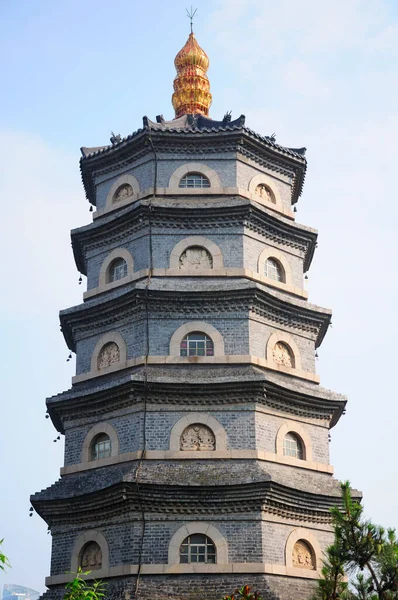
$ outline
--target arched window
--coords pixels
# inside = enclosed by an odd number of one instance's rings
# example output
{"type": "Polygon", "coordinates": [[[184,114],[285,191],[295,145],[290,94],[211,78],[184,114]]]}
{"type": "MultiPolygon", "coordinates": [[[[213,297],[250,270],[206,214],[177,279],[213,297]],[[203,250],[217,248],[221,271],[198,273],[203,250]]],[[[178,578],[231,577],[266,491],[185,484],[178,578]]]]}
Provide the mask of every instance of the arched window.
{"type": "Polygon", "coordinates": [[[133,189],[131,185],[127,183],[120,185],[114,194],[112,201],[117,202],[125,199],[133,195],[133,189]]]}
{"type": "Polygon", "coordinates": [[[181,270],[204,269],[209,269],[213,268],[213,260],[211,255],[204,247],[198,246],[190,246],[180,255],[179,262],[179,267],[181,270]]]}
{"type": "Polygon", "coordinates": [[[122,279],[127,276],[128,272],[128,268],[127,263],[124,259],[119,257],[112,261],[108,269],[108,283],[110,283],[122,279]]]}
{"type": "Polygon", "coordinates": [[[209,179],[200,173],[188,173],[180,180],[179,185],[180,188],[188,188],[193,189],[210,188],[210,183],[209,179]]]}
{"type": "Polygon", "coordinates": [[[292,561],[293,567],[314,570],[316,569],[315,558],[315,554],[312,548],[308,542],[300,538],[295,544],[293,548],[292,557],[292,561]]]}
{"type": "Polygon", "coordinates": [[[98,369],[102,369],[111,366],[111,365],[120,361],[120,349],[118,345],[114,342],[109,342],[103,346],[98,356],[98,369]]]}
{"type": "Polygon", "coordinates": [[[83,571],[89,570],[92,571],[98,570],[102,568],[102,552],[98,542],[90,541],[84,545],[80,553],[79,560],[79,565],[83,571]]]}
{"type": "Polygon", "coordinates": [[[265,262],[264,269],[264,273],[266,277],[273,280],[283,282],[285,279],[283,266],[275,259],[273,258],[268,258],[265,262]]]}
{"type": "Polygon", "coordinates": [[[299,438],[299,436],[291,432],[290,432],[285,435],[283,442],[283,455],[297,458],[303,460],[304,458],[303,444],[299,438]]]}
{"type": "Polygon", "coordinates": [[[278,364],[285,367],[294,367],[294,356],[292,351],[290,347],[285,343],[280,341],[275,344],[272,355],[274,363],[278,364]]]}
{"type": "Polygon", "coordinates": [[[180,356],[184,357],[188,356],[189,357],[198,356],[196,357],[205,356],[214,356],[214,347],[213,342],[211,338],[205,334],[201,332],[193,332],[185,336],[181,342],[180,347],[180,356]]]}
{"type": "Polygon", "coordinates": [[[111,456],[112,448],[110,437],[104,433],[99,433],[94,439],[92,443],[91,450],[91,459],[96,460],[107,457],[111,456]]]}
{"type": "Polygon", "coordinates": [[[181,436],[180,441],[180,451],[212,451],[216,449],[216,442],[214,432],[208,427],[200,423],[196,423],[186,427],[181,436]]]}
{"type": "Polygon", "coordinates": [[[196,533],[189,536],[183,541],[180,547],[180,563],[187,564],[195,563],[210,564],[216,564],[216,549],[214,543],[210,538],[203,534],[196,533]]]}
{"type": "Polygon", "coordinates": [[[261,183],[256,186],[255,191],[256,195],[266,200],[275,204],[276,202],[275,196],[273,192],[270,188],[270,187],[263,183],[261,183]]]}

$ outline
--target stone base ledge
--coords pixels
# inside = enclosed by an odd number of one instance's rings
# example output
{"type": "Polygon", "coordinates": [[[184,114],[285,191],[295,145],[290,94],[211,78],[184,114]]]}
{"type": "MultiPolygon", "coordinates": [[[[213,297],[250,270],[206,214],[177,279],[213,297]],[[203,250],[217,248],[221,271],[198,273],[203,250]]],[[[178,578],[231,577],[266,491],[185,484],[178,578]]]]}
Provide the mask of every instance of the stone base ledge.
{"type": "MultiPolygon", "coordinates": [[[[280,204],[275,204],[262,198],[246,189],[237,187],[215,187],[194,189],[167,187],[168,188],[157,187],[155,200],[160,197],[169,196],[177,196],[189,199],[196,196],[205,196],[212,200],[214,196],[218,197],[223,196],[239,196],[243,198],[251,200],[269,209],[269,210],[282,215],[294,221],[295,217],[293,211],[284,207],[280,204]]],[[[93,213],[93,219],[95,220],[116,210],[131,205],[139,200],[154,196],[154,188],[150,187],[125,199],[109,205],[97,210],[93,213]]]]}
{"type": "Polygon", "coordinates": [[[146,361],[144,356],[129,359],[122,363],[115,363],[109,367],[102,369],[101,371],[97,370],[84,373],[72,377],[72,385],[129,368],[139,366],[145,364],[161,365],[192,364],[199,364],[203,365],[208,364],[223,364],[227,365],[234,364],[252,364],[264,368],[318,384],[320,383],[320,377],[314,373],[286,367],[274,363],[263,358],[251,355],[227,355],[207,357],[185,357],[165,355],[149,355],[146,361]]]}
{"type": "MultiPolygon", "coordinates": [[[[275,575],[279,575],[304,579],[318,579],[322,577],[320,571],[290,567],[278,564],[250,563],[230,563],[228,564],[145,564],[141,565],[140,575],[169,575],[192,574],[229,574],[238,573],[247,574],[251,573],[275,575]]],[[[138,565],[122,565],[93,571],[87,576],[83,576],[84,579],[103,579],[131,575],[136,575],[138,572],[138,565]]],[[[74,574],[64,574],[47,577],[45,581],[46,586],[64,584],[70,581],[74,578],[74,574]]]]}
{"type": "MultiPolygon", "coordinates": [[[[155,268],[152,272],[152,277],[182,277],[186,278],[195,277],[219,277],[246,278],[277,289],[283,292],[297,296],[304,299],[308,299],[308,294],[306,290],[284,283],[271,279],[251,270],[243,268],[226,268],[191,270],[193,271],[171,268],[155,268]]],[[[83,299],[87,300],[98,295],[114,289],[142,279],[148,278],[150,274],[149,269],[144,269],[133,273],[129,276],[120,280],[103,285],[89,290],[83,293],[83,299]]]]}
{"type": "MultiPolygon", "coordinates": [[[[257,460],[267,462],[271,462],[303,469],[315,471],[333,475],[334,470],[331,465],[298,459],[273,453],[268,451],[256,450],[244,450],[228,449],[230,450],[200,451],[169,451],[147,450],[145,453],[145,460],[252,460],[257,460]]],[[[125,453],[93,461],[80,463],[60,468],[60,472],[61,476],[73,473],[80,472],[97,468],[141,459],[142,451],[138,451],[125,453]]]]}

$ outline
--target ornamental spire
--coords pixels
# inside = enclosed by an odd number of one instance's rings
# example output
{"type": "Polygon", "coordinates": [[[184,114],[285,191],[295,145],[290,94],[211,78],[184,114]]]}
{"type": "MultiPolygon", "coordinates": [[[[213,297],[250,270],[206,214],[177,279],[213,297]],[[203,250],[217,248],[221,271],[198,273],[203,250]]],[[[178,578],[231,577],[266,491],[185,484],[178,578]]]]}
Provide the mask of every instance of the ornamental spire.
{"type": "Polygon", "coordinates": [[[185,45],[178,53],[174,62],[177,73],[173,84],[174,90],[172,97],[172,103],[175,110],[175,119],[185,114],[200,114],[208,116],[209,110],[212,100],[212,96],[210,92],[210,84],[206,73],[209,66],[209,60],[207,55],[197,42],[192,29],[192,19],[197,11],[188,13],[190,20],[191,28],[191,32],[185,45]]]}

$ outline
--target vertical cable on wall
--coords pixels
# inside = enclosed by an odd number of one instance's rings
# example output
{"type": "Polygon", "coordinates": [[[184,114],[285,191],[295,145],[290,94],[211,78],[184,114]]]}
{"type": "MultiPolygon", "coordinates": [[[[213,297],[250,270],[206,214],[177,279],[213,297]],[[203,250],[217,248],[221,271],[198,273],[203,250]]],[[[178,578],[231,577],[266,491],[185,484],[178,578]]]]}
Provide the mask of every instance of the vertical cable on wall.
{"type": "Polygon", "coordinates": [[[142,522],[142,530],[139,548],[139,555],[137,575],[135,589],[135,599],[138,599],[139,586],[141,573],[143,549],[146,525],[145,512],[140,486],[139,477],[143,462],[146,457],[146,448],[147,444],[146,433],[147,408],[149,392],[148,379],[148,360],[150,348],[149,323],[149,288],[153,272],[153,254],[152,231],[152,199],[156,197],[157,189],[158,157],[151,137],[151,133],[149,128],[149,142],[154,155],[154,174],[153,193],[148,202],[148,227],[149,249],[149,271],[145,286],[144,294],[145,316],[145,340],[146,338],[144,361],[144,392],[143,431],[143,447],[135,474],[135,480],[138,500],[140,507],[142,522]]]}

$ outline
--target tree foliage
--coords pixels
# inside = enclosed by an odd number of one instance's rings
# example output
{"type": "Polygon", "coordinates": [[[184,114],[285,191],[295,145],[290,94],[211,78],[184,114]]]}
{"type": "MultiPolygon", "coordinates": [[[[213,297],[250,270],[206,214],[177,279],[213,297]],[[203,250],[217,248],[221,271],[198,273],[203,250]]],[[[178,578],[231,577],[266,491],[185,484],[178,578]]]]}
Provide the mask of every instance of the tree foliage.
{"type": "Polygon", "coordinates": [[[252,586],[245,585],[241,588],[237,588],[233,594],[229,596],[229,595],[225,596],[222,600],[263,600],[261,596],[260,596],[258,592],[252,592],[252,586]]]}
{"type": "Polygon", "coordinates": [[[335,539],[333,544],[327,548],[322,573],[323,578],[318,582],[318,588],[312,600],[398,600],[398,543],[394,529],[386,530],[363,518],[363,506],[352,498],[350,485],[347,481],[341,485],[343,505],[342,511],[337,507],[331,509],[333,520],[335,539]],[[350,586],[344,574],[350,575],[350,586]]]}
{"type": "Polygon", "coordinates": [[[96,580],[92,583],[87,582],[83,577],[89,574],[90,571],[84,573],[80,567],[74,579],[66,584],[65,589],[64,600],[100,600],[105,596],[106,590],[106,584],[100,580],[96,580]]]}
{"type": "Polygon", "coordinates": [[[6,567],[10,567],[11,566],[8,561],[7,557],[3,553],[1,547],[3,543],[4,539],[4,538],[0,540],[0,570],[5,571],[6,567]]]}

